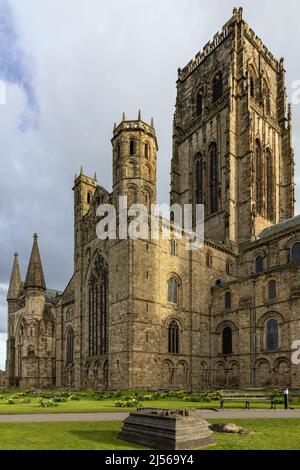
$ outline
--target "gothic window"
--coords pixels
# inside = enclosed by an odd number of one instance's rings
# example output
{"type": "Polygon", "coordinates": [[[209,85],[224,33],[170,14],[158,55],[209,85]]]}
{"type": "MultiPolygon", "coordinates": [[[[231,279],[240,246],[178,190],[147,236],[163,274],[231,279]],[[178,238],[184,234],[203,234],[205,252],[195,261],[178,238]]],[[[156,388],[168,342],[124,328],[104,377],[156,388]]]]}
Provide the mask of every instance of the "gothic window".
{"type": "Polygon", "coordinates": [[[225,327],[222,332],[222,354],[232,354],[232,329],[229,327],[225,327]]]}
{"type": "Polygon", "coordinates": [[[256,211],[259,213],[263,212],[262,211],[262,181],[263,177],[262,176],[262,155],[260,142],[257,138],[256,143],[255,151],[256,163],[256,211]]]}
{"type": "Polygon", "coordinates": [[[135,142],[132,138],[130,141],[130,156],[134,156],[135,154],[135,142]]]}
{"type": "Polygon", "coordinates": [[[228,275],[232,275],[232,265],[229,259],[228,261],[227,259],[226,264],[226,274],[228,275]]]}
{"type": "Polygon", "coordinates": [[[202,92],[200,92],[197,94],[196,105],[196,110],[197,116],[201,116],[202,115],[203,105],[203,97],[202,92]]]}
{"type": "Polygon", "coordinates": [[[108,267],[106,262],[102,256],[98,255],[92,266],[88,284],[88,340],[89,356],[94,356],[108,353],[108,267]]]}
{"type": "Polygon", "coordinates": [[[265,106],[266,112],[267,114],[271,114],[271,108],[270,93],[268,88],[265,88],[264,92],[265,100],[265,106]]]}
{"type": "Polygon", "coordinates": [[[267,190],[266,188],[267,196],[267,217],[271,220],[273,220],[273,203],[274,205],[273,196],[273,168],[272,155],[269,149],[268,148],[266,153],[267,167],[267,190]]]}
{"type": "Polygon", "coordinates": [[[210,251],[209,250],[206,254],[206,266],[208,267],[212,267],[212,255],[210,251]]]}
{"type": "Polygon", "coordinates": [[[222,72],[220,72],[216,74],[213,80],[213,103],[214,103],[222,97],[223,93],[223,85],[222,72]]]}
{"type": "Polygon", "coordinates": [[[180,337],[180,332],[178,323],[174,320],[173,320],[169,323],[168,330],[168,352],[171,354],[177,354],[179,353],[180,345],[180,340],[179,335],[180,337]]]}
{"type": "Polygon", "coordinates": [[[146,160],[147,159],[149,159],[150,152],[150,148],[148,143],[145,143],[144,152],[146,160]]]}
{"type": "Polygon", "coordinates": [[[264,264],[263,257],[260,255],[255,258],[255,273],[258,274],[263,272],[264,270],[264,264]]]}
{"type": "Polygon", "coordinates": [[[116,150],[117,159],[119,160],[121,156],[121,148],[120,144],[118,144],[116,150]]]}
{"type": "Polygon", "coordinates": [[[231,309],[232,299],[231,291],[230,293],[229,291],[225,293],[224,300],[225,309],[228,310],[226,309],[231,309]]]}
{"type": "Polygon", "coordinates": [[[251,98],[254,98],[255,90],[255,88],[253,76],[250,76],[250,94],[251,98]]]}
{"type": "Polygon", "coordinates": [[[175,277],[171,277],[168,282],[168,301],[172,303],[178,303],[178,282],[176,278],[175,277]]]}
{"type": "Polygon", "coordinates": [[[176,254],[176,241],[173,239],[171,239],[170,242],[170,255],[175,256],[176,254]]]}
{"type": "Polygon", "coordinates": [[[74,359],[74,332],[72,328],[68,328],[66,338],[66,363],[68,364],[72,364],[74,359]]]}
{"type": "Polygon", "coordinates": [[[74,315],[73,314],[73,308],[71,307],[69,307],[66,312],[66,320],[67,322],[72,320],[74,315]]]}
{"type": "Polygon", "coordinates": [[[87,195],[87,203],[90,204],[91,202],[91,192],[88,192],[87,195]]]}
{"type": "Polygon", "coordinates": [[[215,143],[212,143],[210,147],[209,156],[210,154],[210,181],[211,211],[212,214],[218,211],[218,179],[217,156],[217,147],[215,143]]]}
{"type": "Polygon", "coordinates": [[[297,242],[293,244],[291,251],[291,259],[292,263],[297,264],[295,265],[300,265],[300,242],[297,242]]]}
{"type": "Polygon", "coordinates": [[[270,351],[278,349],[278,322],[273,319],[268,320],[266,327],[267,331],[266,343],[267,349],[268,350],[270,351]]]}
{"type": "Polygon", "coordinates": [[[195,188],[196,204],[203,204],[203,159],[201,154],[200,154],[196,156],[195,181],[195,188]]]}
{"type": "Polygon", "coordinates": [[[270,300],[276,299],[277,293],[276,291],[277,289],[276,281],[274,280],[270,280],[268,284],[268,296],[270,300]]]}

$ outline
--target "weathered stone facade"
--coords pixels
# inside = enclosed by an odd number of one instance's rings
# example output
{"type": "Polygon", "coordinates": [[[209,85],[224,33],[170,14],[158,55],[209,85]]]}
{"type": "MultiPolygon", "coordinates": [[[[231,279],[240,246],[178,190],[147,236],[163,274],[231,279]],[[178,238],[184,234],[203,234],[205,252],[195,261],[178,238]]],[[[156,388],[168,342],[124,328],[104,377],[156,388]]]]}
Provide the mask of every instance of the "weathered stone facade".
{"type": "Polygon", "coordinates": [[[119,214],[118,197],[127,194],[128,204],[141,203],[149,207],[156,199],[157,142],[154,127],[140,119],[130,121],[125,119],[113,130],[113,191],[109,192],[81,171],[74,184],[74,274],[63,294],[45,289],[36,238],[25,284],[22,283],[16,256],[8,296],[9,306],[7,364],[9,383],[24,386],[44,386],[48,385],[97,388],[177,388],[188,389],[237,387],[300,386],[300,368],[292,362],[293,342],[300,339],[300,219],[294,216],[294,159],[291,141],[291,110],[287,109],[283,60],[277,61],[244,21],[241,9],[235,9],[232,18],[196,58],[178,73],[171,181],[171,203],[192,204],[203,203],[205,207],[205,243],[201,251],[186,250],[186,240],[119,239],[102,241],[95,235],[98,222],[96,211],[99,204],[113,203],[119,214]]]}

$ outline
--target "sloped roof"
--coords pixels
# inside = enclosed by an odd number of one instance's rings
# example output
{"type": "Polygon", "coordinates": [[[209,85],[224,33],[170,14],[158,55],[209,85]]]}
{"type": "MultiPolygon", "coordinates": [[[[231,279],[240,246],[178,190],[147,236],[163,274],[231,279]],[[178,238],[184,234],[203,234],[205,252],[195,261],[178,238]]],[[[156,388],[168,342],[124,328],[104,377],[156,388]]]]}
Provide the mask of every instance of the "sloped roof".
{"type": "Polygon", "coordinates": [[[288,219],[278,224],[277,224],[265,229],[258,235],[258,239],[266,238],[270,236],[274,236],[284,231],[295,228],[295,227],[299,226],[299,230],[300,228],[300,215],[299,215],[289,219],[288,219]]]}
{"type": "Polygon", "coordinates": [[[30,260],[26,277],[24,287],[26,288],[30,287],[33,288],[40,288],[46,290],[46,286],[43,271],[37,240],[38,238],[35,233],[34,240],[30,260]]]}

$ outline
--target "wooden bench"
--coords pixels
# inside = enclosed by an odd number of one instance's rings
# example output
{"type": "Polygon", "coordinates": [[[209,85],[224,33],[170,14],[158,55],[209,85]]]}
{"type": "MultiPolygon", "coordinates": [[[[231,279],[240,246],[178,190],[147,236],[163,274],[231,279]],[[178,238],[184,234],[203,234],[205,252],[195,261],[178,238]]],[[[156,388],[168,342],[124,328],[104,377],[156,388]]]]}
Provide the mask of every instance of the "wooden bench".
{"type": "Polygon", "coordinates": [[[229,402],[243,402],[245,403],[245,407],[246,409],[250,409],[250,403],[270,402],[271,408],[272,409],[276,409],[276,400],[271,397],[264,395],[226,395],[220,398],[220,408],[224,410],[224,403],[228,401],[229,402]]]}

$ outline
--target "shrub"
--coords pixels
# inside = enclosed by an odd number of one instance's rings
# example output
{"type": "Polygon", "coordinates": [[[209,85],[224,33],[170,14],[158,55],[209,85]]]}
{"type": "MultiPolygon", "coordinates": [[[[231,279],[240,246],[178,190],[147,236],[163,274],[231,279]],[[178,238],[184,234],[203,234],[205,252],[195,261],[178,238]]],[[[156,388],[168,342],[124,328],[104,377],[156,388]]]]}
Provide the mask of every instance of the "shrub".
{"type": "Polygon", "coordinates": [[[154,395],[156,394],[145,394],[147,395],[143,395],[139,397],[141,400],[146,401],[152,401],[157,399],[158,398],[154,395]]]}
{"type": "Polygon", "coordinates": [[[270,396],[276,404],[283,404],[284,402],[284,398],[283,393],[282,391],[278,389],[275,389],[271,392],[270,396]]]}
{"type": "Polygon", "coordinates": [[[115,404],[116,407],[122,407],[120,408],[129,407],[139,407],[142,405],[136,398],[132,398],[130,399],[121,399],[116,401],[115,404]]]}
{"type": "Polygon", "coordinates": [[[55,407],[59,405],[56,403],[51,399],[49,400],[42,399],[40,401],[40,407],[46,408],[55,407]]]}
{"type": "Polygon", "coordinates": [[[80,396],[76,394],[72,394],[69,396],[69,400],[76,401],[80,401],[80,396]]]}
{"type": "Polygon", "coordinates": [[[7,400],[7,404],[10,405],[12,405],[16,403],[14,399],[12,398],[8,398],[7,400]]]}
{"type": "Polygon", "coordinates": [[[51,400],[56,403],[61,403],[69,401],[68,398],[59,396],[54,396],[51,400]]]}
{"type": "Polygon", "coordinates": [[[26,397],[19,400],[20,405],[21,404],[27,404],[31,403],[31,399],[30,397],[26,397]]]}

